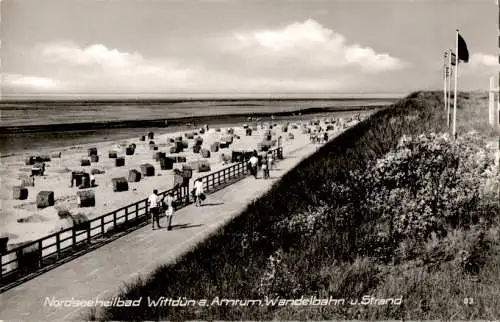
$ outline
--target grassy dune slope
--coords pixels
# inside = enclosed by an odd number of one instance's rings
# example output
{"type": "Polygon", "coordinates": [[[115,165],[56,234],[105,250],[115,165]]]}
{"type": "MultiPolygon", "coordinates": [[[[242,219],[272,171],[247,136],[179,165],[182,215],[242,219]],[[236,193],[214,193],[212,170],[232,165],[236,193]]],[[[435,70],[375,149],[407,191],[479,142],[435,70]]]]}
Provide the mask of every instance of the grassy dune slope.
{"type": "MultiPolygon", "coordinates": [[[[441,236],[434,233],[424,238],[410,237],[386,228],[385,214],[377,213],[366,207],[366,197],[370,191],[356,190],[353,173],[362,171],[397,147],[401,136],[441,131],[446,128],[446,119],[442,109],[442,93],[436,92],[415,93],[348,130],[291,171],[262,198],[206,241],[171,265],[161,267],[147,279],[128,285],[120,296],[132,299],[143,297],[142,306],[137,308],[111,308],[99,314],[98,319],[124,320],[161,319],[219,319],[223,320],[246,319],[383,319],[400,318],[423,319],[492,319],[500,317],[500,243],[499,202],[469,201],[477,207],[469,210],[480,214],[469,221],[461,222],[441,236]],[[171,298],[204,299],[211,303],[215,297],[230,299],[300,298],[307,297],[347,299],[345,304],[324,306],[281,306],[270,305],[159,307],[148,306],[147,296],[158,299],[162,296],[171,298]],[[349,305],[350,301],[367,295],[378,298],[403,297],[402,305],[349,305]],[[473,298],[473,305],[464,305],[464,298],[473,298]],[[390,236],[380,234],[390,230],[390,236]]],[[[477,114],[469,105],[476,105],[469,96],[459,96],[459,131],[478,126],[463,116],[477,114]]],[[[481,136],[491,139],[496,134],[481,126],[481,136]]]]}

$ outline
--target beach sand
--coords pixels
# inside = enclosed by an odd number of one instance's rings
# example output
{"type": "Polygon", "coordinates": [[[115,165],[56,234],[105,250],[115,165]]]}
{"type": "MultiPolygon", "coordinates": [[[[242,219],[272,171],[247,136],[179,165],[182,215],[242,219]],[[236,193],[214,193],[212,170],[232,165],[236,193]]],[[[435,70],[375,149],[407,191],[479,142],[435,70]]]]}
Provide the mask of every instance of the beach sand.
{"type": "MultiPolygon", "coordinates": [[[[168,138],[182,137],[186,140],[185,134],[198,129],[187,129],[179,132],[157,135],[152,139],[160,148],[156,151],[150,150],[148,137],[145,142],[136,137],[125,140],[80,145],[53,149],[30,151],[26,154],[2,158],[0,169],[1,186],[0,191],[1,208],[0,217],[0,235],[9,237],[8,244],[12,246],[16,244],[37,239],[72,225],[70,220],[58,218],[58,210],[68,210],[73,214],[81,213],[91,219],[146,198],[156,189],[163,191],[172,188],[174,181],[173,170],[161,170],[159,163],[152,158],[155,152],[164,152],[168,155],[177,155],[186,157],[188,163],[204,159],[208,161],[213,172],[228,166],[221,161],[221,153],[231,155],[232,150],[254,150],[264,137],[264,131],[268,129],[271,122],[264,122],[264,127],[258,126],[251,136],[246,136],[242,125],[232,127],[240,139],[234,138],[233,143],[226,149],[221,149],[217,152],[212,152],[210,158],[205,159],[198,153],[193,153],[194,140],[190,138],[188,148],[177,154],[169,154],[168,138]],[[53,158],[47,163],[44,176],[35,176],[35,187],[28,187],[28,198],[24,200],[13,200],[12,187],[21,184],[20,175],[30,175],[31,166],[25,165],[26,158],[30,155],[50,155],[61,151],[61,158],[53,158]],[[79,208],[77,202],[77,187],[70,187],[71,171],[84,171],[89,173],[91,169],[103,170],[104,174],[95,174],[97,187],[91,188],[95,195],[95,206],[79,208]],[[129,190],[124,192],[113,192],[112,178],[122,177],[128,178],[129,170],[135,169],[140,171],[140,165],[147,163],[155,166],[155,176],[141,178],[140,182],[129,182],[129,190]],[[54,191],[55,205],[44,209],[37,209],[36,195],[42,190],[54,191]],[[97,148],[99,161],[83,168],[80,164],[80,160],[88,157],[88,150],[91,146],[97,148]],[[125,167],[115,167],[115,160],[108,157],[108,150],[115,150],[119,156],[125,157],[125,167]],[[125,148],[132,143],[136,144],[135,154],[131,156],[125,155],[125,148]],[[19,224],[18,219],[27,221],[19,224]]],[[[310,134],[303,134],[301,123],[308,124],[307,120],[289,122],[298,125],[297,129],[288,128],[289,132],[294,134],[294,139],[288,139],[288,133],[283,133],[279,122],[272,130],[274,132],[273,139],[282,136],[282,144],[286,150],[293,150],[294,145],[301,146],[308,143],[310,134]]],[[[210,150],[210,145],[216,141],[220,141],[221,136],[227,136],[226,128],[221,128],[220,132],[215,131],[216,127],[212,127],[209,131],[199,135],[203,138],[202,147],[210,150]]],[[[198,173],[195,168],[192,179],[206,175],[210,172],[198,173]]],[[[173,168],[181,168],[183,163],[175,163],[173,168]]],[[[256,126],[254,122],[248,123],[251,127],[256,126]]],[[[325,124],[322,120],[321,124],[325,129],[325,124]]],[[[330,136],[335,132],[330,131],[330,136]]]]}

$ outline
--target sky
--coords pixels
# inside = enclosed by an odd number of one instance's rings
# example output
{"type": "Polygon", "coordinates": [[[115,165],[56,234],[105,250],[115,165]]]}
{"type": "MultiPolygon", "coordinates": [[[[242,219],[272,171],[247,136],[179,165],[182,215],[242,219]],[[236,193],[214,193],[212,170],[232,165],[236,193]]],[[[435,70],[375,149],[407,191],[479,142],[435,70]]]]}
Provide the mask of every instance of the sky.
{"type": "Polygon", "coordinates": [[[1,18],[1,98],[59,97],[64,98],[152,97],[276,95],[280,93],[304,93],[324,95],[346,94],[356,96],[377,93],[408,93],[416,90],[443,89],[443,51],[455,47],[455,31],[458,27],[469,48],[470,62],[459,66],[459,89],[464,90],[487,90],[490,76],[498,74],[499,8],[494,0],[0,0],[1,18]]]}

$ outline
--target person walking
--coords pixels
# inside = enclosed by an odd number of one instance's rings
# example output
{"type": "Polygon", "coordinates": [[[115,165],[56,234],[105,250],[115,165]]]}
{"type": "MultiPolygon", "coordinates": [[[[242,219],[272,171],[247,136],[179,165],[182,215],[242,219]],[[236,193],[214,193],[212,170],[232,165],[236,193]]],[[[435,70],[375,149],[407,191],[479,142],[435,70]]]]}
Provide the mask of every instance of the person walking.
{"type": "Polygon", "coordinates": [[[171,226],[172,220],[172,218],[174,214],[174,205],[173,207],[174,200],[173,193],[169,192],[171,193],[168,193],[165,199],[166,210],[166,214],[168,222],[168,230],[172,230],[172,224],[171,226]]]}
{"type": "Polygon", "coordinates": [[[267,157],[263,159],[262,164],[263,178],[265,179],[269,179],[269,166],[270,166],[268,161],[267,157]]]}
{"type": "Polygon", "coordinates": [[[158,197],[158,192],[155,188],[152,195],[148,198],[149,211],[151,216],[152,226],[152,230],[155,230],[155,220],[158,228],[159,230],[161,227],[159,223],[159,211],[160,203],[161,201],[159,195],[158,197]]]}
{"type": "Polygon", "coordinates": [[[203,185],[202,180],[198,178],[195,182],[194,186],[195,192],[196,205],[197,207],[201,206],[202,198],[203,193],[204,193],[203,189],[203,185]]]}
{"type": "Polygon", "coordinates": [[[90,187],[95,187],[95,178],[94,174],[91,173],[90,178],[90,187]]]}
{"type": "Polygon", "coordinates": [[[274,159],[272,153],[270,153],[268,157],[268,169],[271,170],[274,164],[274,159]]]}
{"type": "Polygon", "coordinates": [[[251,174],[254,175],[255,179],[257,179],[257,172],[258,160],[257,156],[254,155],[250,158],[249,163],[251,167],[251,174]]]}

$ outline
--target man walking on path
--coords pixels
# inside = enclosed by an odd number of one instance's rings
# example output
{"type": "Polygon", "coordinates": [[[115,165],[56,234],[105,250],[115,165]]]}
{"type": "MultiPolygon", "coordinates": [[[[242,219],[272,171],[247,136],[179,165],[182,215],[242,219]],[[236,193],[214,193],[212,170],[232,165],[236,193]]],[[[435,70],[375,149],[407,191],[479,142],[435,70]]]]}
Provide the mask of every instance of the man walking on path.
{"type": "Polygon", "coordinates": [[[155,230],[155,224],[154,226],[155,221],[156,221],[158,229],[162,227],[160,226],[159,221],[159,213],[160,199],[158,195],[158,191],[156,189],[152,192],[154,193],[149,197],[148,201],[149,209],[151,216],[152,225],[152,229],[155,230]]]}
{"type": "Polygon", "coordinates": [[[172,219],[174,212],[173,202],[174,200],[173,194],[171,192],[167,194],[165,202],[167,208],[166,210],[166,214],[168,222],[168,228],[166,229],[170,230],[172,229],[171,222],[172,224],[172,219]]]}
{"type": "Polygon", "coordinates": [[[257,156],[253,155],[250,159],[249,162],[251,166],[252,172],[252,176],[253,174],[256,180],[257,178],[257,172],[258,160],[257,156]]]}
{"type": "Polygon", "coordinates": [[[268,161],[267,157],[262,159],[262,166],[263,178],[265,179],[269,179],[269,168],[268,161]]]}
{"type": "Polygon", "coordinates": [[[195,182],[194,187],[195,191],[196,205],[197,207],[201,206],[202,197],[203,193],[203,184],[201,179],[197,179],[195,182]]]}
{"type": "Polygon", "coordinates": [[[270,153],[268,157],[268,169],[271,170],[273,165],[274,165],[274,159],[272,153],[270,153]]]}

